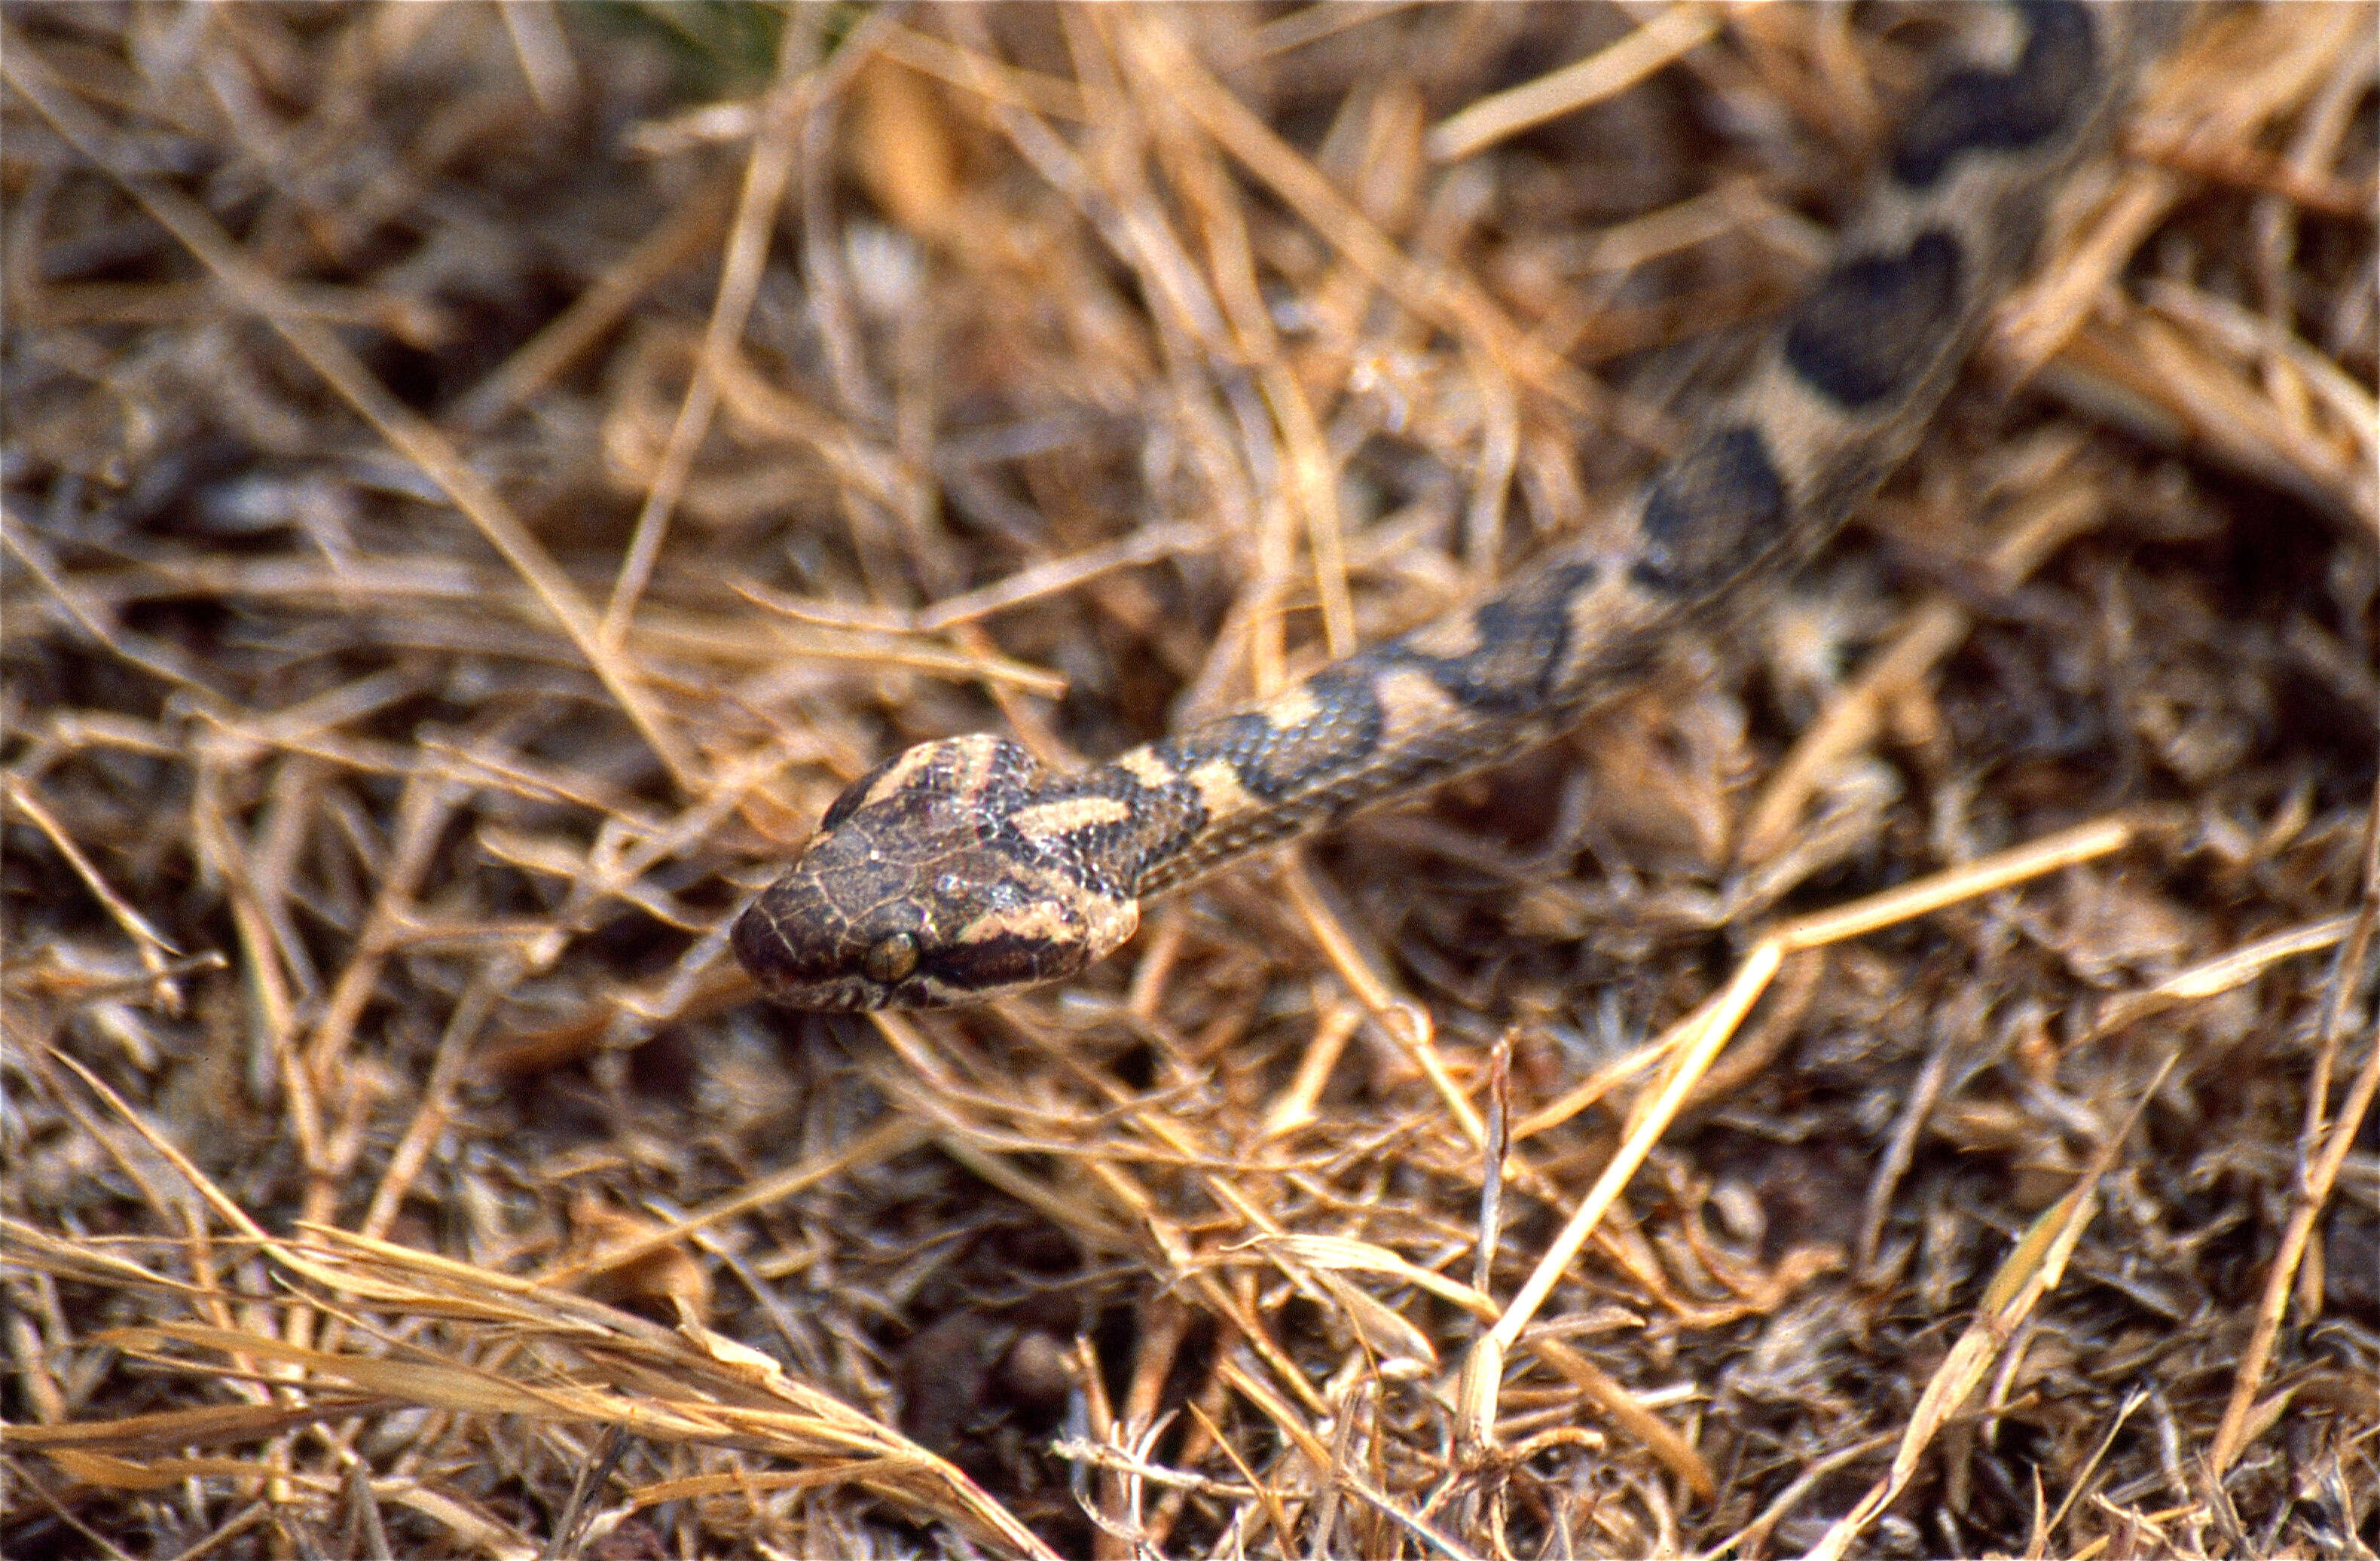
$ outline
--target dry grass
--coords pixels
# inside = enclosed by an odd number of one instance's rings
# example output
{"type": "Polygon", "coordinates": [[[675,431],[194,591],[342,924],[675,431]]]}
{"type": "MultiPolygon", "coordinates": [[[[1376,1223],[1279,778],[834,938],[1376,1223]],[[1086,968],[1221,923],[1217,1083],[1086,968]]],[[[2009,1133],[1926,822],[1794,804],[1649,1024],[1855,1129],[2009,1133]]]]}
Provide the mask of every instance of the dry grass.
{"type": "Polygon", "coordinates": [[[725,923],[846,780],[913,739],[997,727],[1060,762],[1109,753],[1457,603],[1623,490],[1814,266],[1920,54],[1923,31],[1844,7],[562,8],[519,5],[7,6],[6,189],[6,1487],[9,1555],[2371,1555],[2380,1542],[2380,1158],[2368,1123],[2375,1073],[2374,18],[2369,7],[2220,7],[2163,77],[1921,454],[1803,579],[1548,749],[1163,903],[1126,953],[1068,989],[971,1013],[874,1021],[767,1011],[723,953],[725,923]]]}

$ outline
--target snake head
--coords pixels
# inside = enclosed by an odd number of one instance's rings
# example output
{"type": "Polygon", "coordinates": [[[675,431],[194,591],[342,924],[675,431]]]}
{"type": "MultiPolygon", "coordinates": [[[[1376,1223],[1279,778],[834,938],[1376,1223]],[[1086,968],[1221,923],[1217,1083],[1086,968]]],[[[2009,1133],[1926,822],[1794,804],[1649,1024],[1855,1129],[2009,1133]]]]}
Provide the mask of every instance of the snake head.
{"type": "Polygon", "coordinates": [[[738,958],[770,998],[790,1008],[816,1010],[931,1008],[970,1002],[1074,974],[1131,937],[1139,914],[1130,887],[1111,882],[1064,829],[1052,828],[1051,775],[1015,743],[987,734],[919,744],[853,783],[836,800],[794,865],[745,912],[731,935],[738,958]]]}

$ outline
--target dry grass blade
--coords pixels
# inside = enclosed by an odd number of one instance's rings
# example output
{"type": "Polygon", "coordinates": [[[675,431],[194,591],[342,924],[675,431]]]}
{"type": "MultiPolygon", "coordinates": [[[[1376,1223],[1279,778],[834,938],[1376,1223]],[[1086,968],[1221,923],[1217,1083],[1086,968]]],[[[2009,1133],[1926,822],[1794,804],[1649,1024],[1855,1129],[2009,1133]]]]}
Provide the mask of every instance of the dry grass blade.
{"type": "Polygon", "coordinates": [[[1951,1347],[1916,1402],[1888,1476],[1836,1521],[1809,1554],[1809,1561],[1840,1561],[1866,1528],[1908,1484],[1924,1452],[1973,1392],[2043,1299],[2055,1289],[2099,1204],[2098,1186],[2147,1103],[2171,1069],[2171,1058],[2148,1083],[2133,1109],[2100,1150],[2081,1184],[2039,1216],[1996,1271],[1983,1295],[1979,1314],[1951,1347]]]}
{"type": "MultiPolygon", "coordinates": [[[[535,1423],[612,1426],[648,1441],[734,1447],[797,1464],[829,1460],[799,1482],[855,1484],[957,1524],[1022,1554],[1052,1554],[959,1470],[876,1422],[788,1376],[771,1358],[689,1325],[672,1331],[571,1295],[395,1246],[324,1230],[317,1241],[289,1245],[290,1273],[326,1312],[340,1311],[337,1295],[364,1297],[374,1309],[467,1323],[458,1341],[503,1342],[501,1370],[407,1349],[404,1358],[300,1347],[255,1331],[172,1322],[115,1330],[101,1341],[153,1363],[204,1375],[211,1368],[184,1350],[294,1367],[300,1381],[348,1384],[309,1418],[337,1418],[401,1403],[466,1416],[515,1416],[535,1423]]],[[[70,1437],[29,1427],[16,1443],[42,1449],[68,1446],[85,1457],[210,1441],[250,1441],[285,1428],[299,1419],[281,1408],[252,1406],[238,1413],[181,1414],[71,1428],[70,1437]]],[[[673,1498],[642,1491],[633,1505],[673,1498]]]]}
{"type": "Polygon", "coordinates": [[[2335,1195],[2342,1166],[2367,1125],[2380,1091],[2380,1020],[2364,1027],[2364,1054],[2335,1115],[2326,1110],[2327,1084],[2348,1039],[2349,1015],[2366,1006],[2363,988],[2380,985],[2380,959],[2374,959],[2375,939],[2380,939],[2380,798],[2367,824],[2362,902],[2329,974],[2317,1063],[2298,1149],[2300,1169],[2290,1211],[2257,1309],[2256,1327],[2239,1365],[2231,1393],[2205,1460],[2210,1476],[2218,1481],[2228,1471],[2246,1438],[2251,1410],[2307,1251],[2315,1219],[2335,1195]]]}
{"type": "Polygon", "coordinates": [[[1711,38],[1718,30],[1718,18],[1697,4],[1670,5],[1619,42],[1560,70],[1475,102],[1431,128],[1427,145],[1431,156],[1441,162],[1456,162],[1535,125],[1563,115],[1619,92],[1711,38]]]}

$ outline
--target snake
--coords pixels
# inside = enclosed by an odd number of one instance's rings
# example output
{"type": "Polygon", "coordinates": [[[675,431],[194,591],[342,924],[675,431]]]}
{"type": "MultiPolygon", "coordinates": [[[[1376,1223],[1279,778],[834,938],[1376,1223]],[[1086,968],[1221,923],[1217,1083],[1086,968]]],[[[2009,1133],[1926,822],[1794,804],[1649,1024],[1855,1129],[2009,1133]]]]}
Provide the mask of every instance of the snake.
{"type": "Polygon", "coordinates": [[[1069,773],[1045,765],[1012,738],[963,734],[908,746],[847,785],[788,868],[741,913],[730,936],[735,955],[768,998],[796,1010],[924,1009],[974,1003],[1074,976],[1134,936],[1143,902],[1269,847],[1526,749],[1631,688],[1674,635],[1723,615],[1813,553],[1911,453],[1999,300],[2022,276],[2049,202],[2073,168],[2108,140],[2129,81],[2182,9],[2178,0],[2012,0],[1951,9],[1961,19],[1894,130],[1829,265],[1762,333],[1750,367],[1592,535],[1554,546],[1487,598],[1323,666],[1269,698],[1069,773]]]}

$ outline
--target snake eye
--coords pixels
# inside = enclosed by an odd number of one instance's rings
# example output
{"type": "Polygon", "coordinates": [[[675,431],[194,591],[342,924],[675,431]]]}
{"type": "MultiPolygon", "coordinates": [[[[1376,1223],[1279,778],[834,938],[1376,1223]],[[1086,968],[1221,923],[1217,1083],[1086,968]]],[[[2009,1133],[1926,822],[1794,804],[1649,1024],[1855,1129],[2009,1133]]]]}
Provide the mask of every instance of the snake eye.
{"type": "Polygon", "coordinates": [[[862,962],[866,974],[873,980],[888,985],[904,979],[915,971],[919,962],[919,950],[917,939],[908,932],[892,934],[877,941],[867,950],[862,962]]]}

